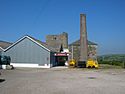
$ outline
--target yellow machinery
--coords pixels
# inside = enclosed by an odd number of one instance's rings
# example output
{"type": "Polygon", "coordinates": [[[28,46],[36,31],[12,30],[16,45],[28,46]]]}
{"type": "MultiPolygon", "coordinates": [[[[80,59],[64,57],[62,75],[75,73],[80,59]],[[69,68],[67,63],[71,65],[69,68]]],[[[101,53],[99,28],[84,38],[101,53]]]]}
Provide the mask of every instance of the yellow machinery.
{"type": "Polygon", "coordinates": [[[76,61],[73,59],[72,58],[69,62],[69,67],[75,67],[76,65],[76,61]]]}
{"type": "MultiPolygon", "coordinates": [[[[86,68],[98,68],[99,66],[98,62],[96,61],[98,60],[92,59],[88,59],[86,63],[86,68]]],[[[73,67],[72,68],[76,67],[76,60],[72,59],[69,61],[69,67],[73,67]]]]}
{"type": "Polygon", "coordinates": [[[96,59],[88,59],[87,64],[86,62],[86,67],[89,68],[98,68],[99,66],[99,65],[96,59]]]}

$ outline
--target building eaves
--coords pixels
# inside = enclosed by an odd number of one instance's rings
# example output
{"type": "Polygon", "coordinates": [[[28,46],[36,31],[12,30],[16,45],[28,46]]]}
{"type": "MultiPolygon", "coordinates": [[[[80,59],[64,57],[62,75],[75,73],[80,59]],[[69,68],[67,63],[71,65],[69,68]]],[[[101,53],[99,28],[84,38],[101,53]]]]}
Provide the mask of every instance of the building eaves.
{"type": "Polygon", "coordinates": [[[4,51],[5,50],[1,47],[0,46],[0,51],[4,51]]]}

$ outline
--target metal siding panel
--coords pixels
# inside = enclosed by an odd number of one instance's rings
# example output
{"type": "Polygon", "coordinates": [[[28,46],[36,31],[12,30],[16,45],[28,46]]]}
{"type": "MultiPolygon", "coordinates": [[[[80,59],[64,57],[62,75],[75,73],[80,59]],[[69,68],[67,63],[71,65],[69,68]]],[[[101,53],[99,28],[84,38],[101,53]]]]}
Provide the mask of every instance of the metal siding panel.
{"type": "Polygon", "coordinates": [[[48,61],[47,58],[50,58],[50,53],[51,52],[49,52],[43,48],[33,42],[27,38],[26,38],[14,46],[10,49],[3,53],[6,55],[9,55],[11,58],[11,62],[16,63],[25,63],[38,64],[42,65],[46,64],[50,64],[50,59],[48,61]]]}
{"type": "Polygon", "coordinates": [[[2,51],[0,51],[0,55],[2,55],[2,51]]]}

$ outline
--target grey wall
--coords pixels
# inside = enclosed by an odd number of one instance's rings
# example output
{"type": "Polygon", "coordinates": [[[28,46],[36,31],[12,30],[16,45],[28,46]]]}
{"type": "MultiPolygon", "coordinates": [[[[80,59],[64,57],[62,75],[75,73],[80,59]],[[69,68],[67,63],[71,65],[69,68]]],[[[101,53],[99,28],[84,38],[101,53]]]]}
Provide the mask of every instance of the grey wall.
{"type": "Polygon", "coordinates": [[[0,52],[0,56],[2,54],[1,50],[0,52]]]}
{"type": "Polygon", "coordinates": [[[50,64],[50,52],[41,47],[27,38],[26,38],[20,42],[5,52],[3,53],[6,55],[10,56],[11,58],[11,62],[14,63],[26,63],[37,64],[42,65],[46,64],[50,64]]]}
{"type": "Polygon", "coordinates": [[[47,35],[46,38],[46,43],[50,46],[54,48],[56,48],[54,49],[58,52],[60,52],[60,48],[62,44],[63,48],[68,48],[68,34],[64,32],[62,34],[58,35],[47,35]]]}

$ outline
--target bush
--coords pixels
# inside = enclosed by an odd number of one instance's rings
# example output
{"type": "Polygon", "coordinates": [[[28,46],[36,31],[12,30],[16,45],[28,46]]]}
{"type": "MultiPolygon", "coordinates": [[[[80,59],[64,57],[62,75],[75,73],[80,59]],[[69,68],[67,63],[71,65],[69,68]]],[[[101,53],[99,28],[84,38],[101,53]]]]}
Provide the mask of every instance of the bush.
{"type": "Polygon", "coordinates": [[[119,66],[123,66],[123,61],[98,61],[100,65],[101,64],[106,64],[119,66]]]}

